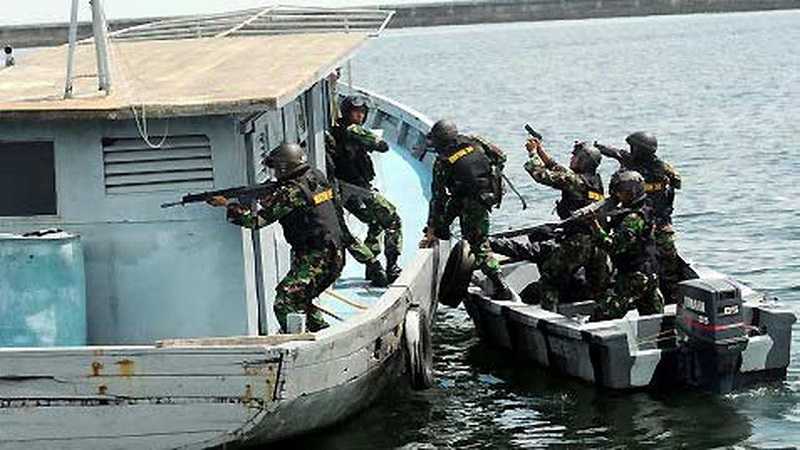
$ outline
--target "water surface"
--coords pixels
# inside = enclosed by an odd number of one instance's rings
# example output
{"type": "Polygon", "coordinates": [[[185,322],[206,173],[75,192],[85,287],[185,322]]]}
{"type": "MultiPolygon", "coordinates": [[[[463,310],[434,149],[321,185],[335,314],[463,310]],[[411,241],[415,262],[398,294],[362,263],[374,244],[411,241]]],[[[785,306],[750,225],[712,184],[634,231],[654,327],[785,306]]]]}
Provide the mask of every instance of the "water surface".
{"type": "MultiPolygon", "coordinates": [[[[630,18],[431,28],[391,31],[368,45],[353,64],[356,82],[436,118],[453,116],[465,131],[481,133],[504,147],[509,155],[508,173],[532,205],[524,213],[510,194],[494,217],[494,229],[552,220],[556,192],[533,183],[521,167],[525,159],[523,123],[529,122],[545,136],[547,149],[565,164],[573,140],[596,140],[622,146],[628,133],[645,128],[659,137],[659,154],[680,170],[685,184],[677,199],[675,219],[681,253],[779,298],[796,311],[800,311],[800,152],[800,11],[630,18]]],[[[480,344],[465,311],[440,308],[435,349],[437,387],[425,393],[394,395],[337,429],[302,441],[313,448],[531,448],[553,446],[573,448],[700,448],[729,447],[784,448],[800,445],[800,364],[797,326],[788,380],[721,397],[687,391],[662,394],[609,392],[529,366],[514,366],[508,355],[480,344]]],[[[607,180],[617,163],[606,159],[601,166],[607,180]]],[[[417,239],[418,230],[404,230],[408,239],[417,239]]]]}

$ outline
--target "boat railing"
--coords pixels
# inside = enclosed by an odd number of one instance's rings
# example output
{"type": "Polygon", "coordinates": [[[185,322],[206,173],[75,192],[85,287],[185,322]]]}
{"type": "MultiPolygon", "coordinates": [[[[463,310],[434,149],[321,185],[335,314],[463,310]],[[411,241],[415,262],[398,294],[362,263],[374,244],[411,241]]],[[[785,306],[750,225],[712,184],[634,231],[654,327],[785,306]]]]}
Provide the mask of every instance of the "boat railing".
{"type": "MultiPolygon", "coordinates": [[[[160,20],[119,30],[109,34],[110,38],[116,41],[169,40],[293,34],[351,32],[365,33],[372,37],[379,36],[394,15],[395,11],[372,8],[354,9],[274,5],[266,7],[242,10],[228,13],[185,16],[160,20]]],[[[82,43],[90,43],[93,39],[87,39],[82,43]]]]}

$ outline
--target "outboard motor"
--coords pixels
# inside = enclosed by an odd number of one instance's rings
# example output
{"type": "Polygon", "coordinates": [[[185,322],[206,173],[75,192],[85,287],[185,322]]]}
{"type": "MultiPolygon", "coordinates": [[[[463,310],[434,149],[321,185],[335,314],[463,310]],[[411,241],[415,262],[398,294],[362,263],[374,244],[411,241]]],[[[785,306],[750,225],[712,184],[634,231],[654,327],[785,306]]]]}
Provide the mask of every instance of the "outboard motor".
{"type": "Polygon", "coordinates": [[[719,393],[730,392],[735,386],[734,382],[741,366],[741,354],[747,344],[748,338],[744,328],[742,298],[738,286],[730,280],[722,279],[694,279],[679,283],[680,301],[677,307],[677,325],[681,373],[684,381],[689,385],[719,393]]]}

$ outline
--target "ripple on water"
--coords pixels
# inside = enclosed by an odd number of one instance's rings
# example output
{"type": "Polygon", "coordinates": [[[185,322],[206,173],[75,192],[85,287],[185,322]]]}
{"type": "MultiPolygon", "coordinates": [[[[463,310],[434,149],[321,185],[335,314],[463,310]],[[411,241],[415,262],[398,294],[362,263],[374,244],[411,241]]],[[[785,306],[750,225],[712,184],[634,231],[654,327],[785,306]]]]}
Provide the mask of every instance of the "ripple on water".
{"type": "MultiPolygon", "coordinates": [[[[433,118],[453,117],[465,131],[483,133],[507,151],[507,173],[528,199],[529,209],[521,213],[518,201],[509,195],[493,216],[495,229],[553,220],[554,191],[532,183],[522,166],[525,160],[523,123],[527,121],[545,134],[545,145],[557,160],[567,163],[573,139],[587,139],[622,146],[626,135],[637,129],[651,129],[659,136],[659,153],[681,171],[684,188],[677,194],[675,218],[679,251],[690,259],[739,277],[748,284],[780,297],[795,313],[800,312],[800,209],[796,206],[800,193],[800,158],[795,141],[800,118],[800,54],[800,10],[771,13],[702,15],[529,23],[391,31],[383,38],[371,41],[354,63],[357,83],[414,107],[433,118]]],[[[788,381],[719,397],[684,391],[660,394],[609,392],[526,365],[514,366],[510,355],[481,345],[464,311],[441,307],[434,336],[435,372],[440,386],[425,393],[402,392],[305,448],[530,448],[543,447],[590,448],[783,448],[800,444],[800,327],[796,325],[788,381]]],[[[618,164],[606,159],[599,168],[606,182],[618,164]]]]}

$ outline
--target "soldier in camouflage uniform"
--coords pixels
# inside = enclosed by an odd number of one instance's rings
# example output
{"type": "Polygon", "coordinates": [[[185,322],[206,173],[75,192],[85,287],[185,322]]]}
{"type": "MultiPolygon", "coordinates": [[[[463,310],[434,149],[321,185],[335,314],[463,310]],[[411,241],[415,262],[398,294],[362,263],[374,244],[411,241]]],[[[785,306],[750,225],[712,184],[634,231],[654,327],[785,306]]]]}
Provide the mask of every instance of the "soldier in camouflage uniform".
{"type": "Polygon", "coordinates": [[[644,178],[646,184],[647,202],[652,208],[656,225],[655,237],[659,256],[661,290],[669,303],[677,303],[677,283],[683,280],[683,263],[676,249],[672,221],[673,204],[676,190],[681,189],[681,176],[673,167],[656,156],[657,140],[651,133],[640,131],[631,134],[626,139],[631,151],[599,146],[602,153],[618,160],[623,168],[639,172],[644,178]]]}
{"type": "MultiPolygon", "coordinates": [[[[610,276],[608,268],[606,252],[594,245],[590,227],[583,223],[577,223],[567,228],[568,233],[557,237],[557,245],[548,257],[539,262],[540,279],[525,288],[521,294],[523,301],[529,302],[538,300],[544,308],[555,311],[561,296],[568,295],[570,299],[600,298],[605,292],[608,286],[610,276]],[[586,278],[581,284],[575,275],[582,267],[586,278]]],[[[544,149],[540,141],[536,139],[530,139],[526,144],[530,158],[524,166],[526,170],[537,182],[558,189],[563,193],[561,199],[557,204],[556,211],[562,220],[569,218],[574,211],[604,199],[602,180],[596,170],[601,161],[601,153],[593,146],[585,142],[579,142],[574,145],[569,168],[559,165],[544,149]]]]}
{"type": "Polygon", "coordinates": [[[328,326],[311,302],[339,277],[345,262],[341,216],[337,210],[334,191],[323,173],[308,166],[305,153],[298,144],[283,144],[269,154],[265,160],[266,166],[274,169],[278,183],[275,189],[257,201],[261,207],[256,213],[240,203],[230,202],[225,197],[213,197],[208,203],[214,206],[226,206],[228,220],[235,224],[249,228],[261,228],[279,220],[284,231],[284,235],[292,248],[291,267],[287,275],[281,280],[276,289],[275,312],[282,329],[286,331],[286,317],[288,313],[305,312],[307,317],[307,326],[310,331],[317,331],[328,326]]]}
{"type": "Polygon", "coordinates": [[[608,232],[596,219],[593,223],[594,238],[597,244],[608,251],[616,272],[615,282],[612,290],[600,301],[595,313],[594,319],[605,320],[623,317],[628,310],[636,309],[642,315],[663,313],[663,297],[658,287],[657,260],[654,234],[655,224],[651,207],[645,202],[645,179],[635,171],[621,171],[614,174],[610,187],[611,194],[620,201],[620,209],[610,214],[608,232]]]}
{"type": "Polygon", "coordinates": [[[440,120],[433,127],[427,138],[438,154],[433,168],[432,191],[426,235],[421,245],[427,246],[435,239],[450,239],[450,227],[455,218],[459,218],[462,237],[469,242],[471,250],[475,258],[475,266],[481,270],[494,285],[493,299],[508,300],[513,299],[513,294],[503,278],[499,264],[492,252],[488,238],[490,209],[499,204],[502,195],[501,174],[506,158],[499,148],[478,137],[461,135],[452,121],[440,120]]]}
{"type": "Polygon", "coordinates": [[[349,96],[340,104],[342,116],[332,128],[326,138],[328,174],[335,179],[341,195],[344,208],[369,227],[364,243],[376,257],[381,253],[381,236],[383,241],[386,261],[386,274],[376,259],[366,264],[366,278],[378,284],[386,277],[390,283],[399,276],[400,270],[398,263],[402,245],[401,220],[393,204],[377,191],[371,184],[376,174],[369,152],[388,152],[388,144],[363,125],[369,112],[367,101],[361,97],[349,96]]]}

